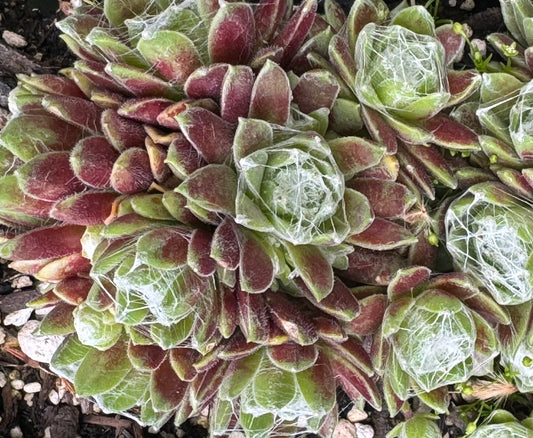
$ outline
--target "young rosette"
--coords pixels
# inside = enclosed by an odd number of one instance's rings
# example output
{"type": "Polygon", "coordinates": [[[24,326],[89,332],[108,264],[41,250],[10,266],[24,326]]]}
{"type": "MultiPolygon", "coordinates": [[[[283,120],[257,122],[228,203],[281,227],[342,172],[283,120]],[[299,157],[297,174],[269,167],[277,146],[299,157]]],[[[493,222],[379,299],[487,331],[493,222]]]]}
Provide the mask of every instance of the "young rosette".
{"type": "Polygon", "coordinates": [[[530,416],[520,422],[516,417],[509,412],[501,409],[495,409],[481,426],[475,428],[468,436],[471,438],[490,438],[494,437],[503,438],[533,438],[533,420],[530,416]]]}
{"type": "Polygon", "coordinates": [[[514,305],[526,302],[533,298],[533,210],[530,203],[514,195],[502,184],[495,182],[488,182],[474,185],[452,203],[446,214],[445,220],[448,250],[452,256],[457,269],[470,275],[491,294],[498,303],[504,305],[514,305]]]}
{"type": "Polygon", "coordinates": [[[484,74],[481,90],[482,105],[477,109],[476,114],[482,126],[486,131],[485,135],[480,136],[480,142],[483,150],[488,159],[490,168],[502,182],[511,188],[519,195],[533,199],[533,132],[531,128],[533,117],[533,81],[525,84],[507,73],[484,74]]]}
{"type": "Polygon", "coordinates": [[[496,329],[496,323],[510,323],[508,314],[486,294],[480,291],[466,275],[453,273],[430,277],[430,270],[424,267],[412,267],[399,270],[388,287],[389,304],[384,316],[381,332],[381,339],[377,338],[376,359],[384,369],[384,386],[385,396],[391,412],[397,412],[405,400],[414,393],[425,403],[438,412],[446,412],[448,404],[447,385],[464,381],[474,375],[484,375],[492,369],[493,358],[499,353],[496,329]]]}
{"type": "Polygon", "coordinates": [[[444,60],[445,52],[443,46],[435,36],[417,33],[400,25],[381,26],[371,23],[362,30],[358,37],[355,54],[358,68],[355,81],[358,99],[366,105],[390,117],[411,120],[428,118],[439,112],[447,103],[451,96],[449,90],[444,60]]]}

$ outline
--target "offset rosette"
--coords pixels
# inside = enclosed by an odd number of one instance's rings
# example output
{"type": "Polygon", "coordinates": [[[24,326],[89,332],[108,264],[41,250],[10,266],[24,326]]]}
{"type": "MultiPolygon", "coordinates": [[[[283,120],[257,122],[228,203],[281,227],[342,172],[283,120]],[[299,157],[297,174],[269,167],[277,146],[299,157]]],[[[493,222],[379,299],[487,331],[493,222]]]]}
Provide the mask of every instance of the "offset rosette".
{"type": "Polygon", "coordinates": [[[385,114],[407,120],[414,120],[428,118],[439,112],[447,103],[451,96],[449,90],[445,67],[445,51],[438,39],[433,36],[414,32],[400,25],[378,26],[372,23],[366,26],[358,36],[355,54],[358,70],[355,79],[355,89],[361,102],[385,114]]]}
{"type": "Polygon", "coordinates": [[[364,195],[345,187],[344,177],[333,157],[328,143],[316,133],[300,133],[289,130],[281,130],[260,121],[250,120],[241,120],[236,140],[242,146],[235,149],[235,161],[239,174],[239,179],[236,203],[236,221],[248,228],[272,234],[295,245],[313,244],[318,245],[335,245],[340,243],[350,234],[359,233],[369,226],[373,218],[369,202],[364,195]]]}
{"type": "Polygon", "coordinates": [[[533,298],[533,212],[530,205],[509,193],[502,184],[489,182],[474,185],[462,196],[453,202],[446,215],[447,247],[458,269],[473,276],[478,283],[485,287],[499,304],[512,305],[523,303],[533,298]]]}
{"type": "Polygon", "coordinates": [[[391,411],[397,411],[411,394],[411,389],[427,404],[438,412],[446,412],[449,401],[446,386],[455,383],[462,382],[474,375],[483,375],[491,371],[494,358],[498,353],[496,324],[510,324],[509,314],[488,296],[475,287],[470,279],[464,274],[451,273],[430,278],[430,271],[423,266],[399,270],[388,286],[389,305],[384,316],[378,351],[384,351],[381,343],[386,342],[389,352],[377,357],[384,366],[384,395],[391,411]]]}

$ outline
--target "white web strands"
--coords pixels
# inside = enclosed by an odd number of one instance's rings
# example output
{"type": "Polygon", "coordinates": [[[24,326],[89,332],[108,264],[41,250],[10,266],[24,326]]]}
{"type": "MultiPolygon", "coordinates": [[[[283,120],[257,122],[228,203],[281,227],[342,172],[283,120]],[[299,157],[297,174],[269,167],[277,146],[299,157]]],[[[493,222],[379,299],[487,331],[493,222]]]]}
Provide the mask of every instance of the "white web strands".
{"type": "Polygon", "coordinates": [[[499,304],[508,305],[520,304],[533,298],[533,210],[532,206],[509,194],[497,184],[475,186],[452,204],[447,213],[445,219],[448,250],[452,256],[455,264],[460,271],[470,274],[487,289],[499,304]],[[486,191],[486,186],[506,202],[495,202],[494,196],[486,191]]]}
{"type": "Polygon", "coordinates": [[[394,336],[394,351],[400,365],[421,387],[425,391],[430,391],[436,388],[465,380],[472,374],[474,366],[472,358],[475,350],[476,330],[474,321],[468,309],[462,304],[460,309],[454,313],[444,309],[439,312],[432,312],[419,307],[415,304],[402,324],[401,328],[394,336]]]}
{"type": "MultiPolygon", "coordinates": [[[[332,156],[328,144],[318,136],[305,135],[294,135],[287,140],[274,141],[273,145],[254,152],[239,160],[240,176],[238,190],[251,198],[271,224],[270,232],[283,239],[297,245],[302,244],[326,242],[331,245],[341,243],[349,231],[343,198],[345,187],[344,178],[332,156]]],[[[236,221],[250,228],[254,229],[245,212],[241,212],[238,207],[236,221]]]]}
{"type": "Polygon", "coordinates": [[[502,424],[484,425],[475,430],[473,434],[470,435],[470,438],[533,438],[533,432],[525,427],[517,423],[504,423],[502,424]]]}
{"type": "Polygon", "coordinates": [[[429,117],[439,111],[448,101],[450,96],[444,63],[444,50],[441,44],[435,37],[415,33],[401,26],[395,25],[386,27],[368,24],[358,37],[355,56],[358,68],[356,79],[356,86],[358,98],[367,105],[381,112],[402,118],[413,119],[429,117]]]}

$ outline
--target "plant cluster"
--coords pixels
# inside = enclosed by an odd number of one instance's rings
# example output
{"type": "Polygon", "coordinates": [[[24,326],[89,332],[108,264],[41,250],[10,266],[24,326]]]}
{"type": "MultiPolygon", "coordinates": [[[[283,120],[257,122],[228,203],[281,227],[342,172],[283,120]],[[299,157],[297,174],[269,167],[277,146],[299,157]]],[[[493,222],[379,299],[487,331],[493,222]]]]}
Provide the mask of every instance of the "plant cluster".
{"type": "MultiPolygon", "coordinates": [[[[203,0],[104,0],[103,5],[83,5],[57,25],[78,61],[58,75],[22,75],[8,98],[12,117],[0,134],[0,221],[6,228],[0,244],[0,256],[47,285],[31,306],[49,308],[38,332],[66,337],[49,364],[55,373],[73,382],[78,395],[92,396],[105,412],[121,413],[157,429],[173,416],[178,424],[209,407],[209,434],[217,437],[239,428],[249,437],[291,436],[306,430],[330,437],[338,418],[336,388],[340,386],[351,399],[398,414],[414,395],[438,414],[448,411],[450,387],[505,366],[519,391],[533,390],[533,51],[533,3],[528,0],[501,0],[509,34],[493,34],[487,39],[508,63],[486,60],[483,73],[458,66],[465,46],[464,28],[450,23],[437,26],[427,9],[402,3],[391,12],[382,0],[356,0],[347,15],[334,0],[326,0],[321,14],[316,1],[262,0],[256,3],[203,0]]],[[[419,415],[394,429],[391,436],[439,436],[432,415],[419,415]]],[[[482,438],[494,424],[531,436],[531,429],[500,413],[471,435],[482,438]]]]}

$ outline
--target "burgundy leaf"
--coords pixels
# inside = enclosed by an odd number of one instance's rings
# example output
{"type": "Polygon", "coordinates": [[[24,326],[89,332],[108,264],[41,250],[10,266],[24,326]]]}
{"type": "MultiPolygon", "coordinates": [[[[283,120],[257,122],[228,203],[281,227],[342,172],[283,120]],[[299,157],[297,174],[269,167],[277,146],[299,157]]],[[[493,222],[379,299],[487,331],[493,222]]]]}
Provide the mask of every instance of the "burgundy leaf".
{"type": "Polygon", "coordinates": [[[235,270],[239,266],[240,254],[239,241],[235,223],[230,217],[226,217],[215,230],[212,241],[210,254],[213,259],[215,259],[220,266],[226,269],[235,270]]]}
{"type": "Polygon", "coordinates": [[[337,342],[341,342],[347,339],[346,334],[343,329],[339,324],[336,319],[327,317],[320,316],[313,319],[316,331],[320,338],[324,339],[328,339],[337,342]]]}
{"type": "Polygon", "coordinates": [[[298,280],[296,280],[300,290],[311,303],[328,314],[334,316],[343,321],[349,321],[355,318],[359,313],[359,305],[358,301],[350,290],[343,282],[336,278],[335,277],[331,291],[327,296],[319,301],[317,301],[316,297],[311,293],[309,289],[298,280]]]}
{"type": "Polygon", "coordinates": [[[189,382],[193,380],[198,374],[193,364],[201,357],[200,353],[193,349],[189,348],[174,348],[170,350],[169,358],[173,369],[181,380],[189,382]]]}
{"type": "Polygon", "coordinates": [[[166,351],[155,345],[135,345],[130,341],[128,345],[128,356],[134,367],[139,370],[144,371],[152,371],[158,368],[166,357],[166,351]]]}
{"type": "Polygon", "coordinates": [[[235,361],[241,358],[248,357],[253,353],[263,347],[262,345],[254,342],[248,342],[243,333],[238,329],[231,337],[227,343],[224,349],[219,353],[219,357],[225,360],[230,360],[235,361]]]}
{"type": "Polygon", "coordinates": [[[143,126],[139,123],[119,115],[116,111],[108,109],[103,112],[101,120],[102,129],[107,139],[117,151],[121,152],[126,149],[134,147],[141,147],[144,143],[144,139],[146,135],[143,126]]]}
{"type": "Polygon", "coordinates": [[[240,284],[242,289],[248,292],[253,293],[262,292],[269,288],[274,279],[274,265],[270,254],[265,249],[263,241],[252,232],[241,228],[239,235],[240,259],[240,284]]]}
{"type": "Polygon", "coordinates": [[[76,252],[76,253],[65,256],[46,264],[35,276],[38,279],[45,282],[55,283],[70,277],[77,275],[88,275],[89,272],[92,266],[90,260],[84,257],[81,252],[76,252]]]}
{"type": "Polygon", "coordinates": [[[72,225],[62,225],[60,226],[42,228],[30,231],[17,237],[11,241],[7,247],[8,255],[5,256],[13,261],[22,260],[33,260],[57,258],[70,255],[81,251],[81,244],[80,240],[85,230],[85,227],[72,225]]]}
{"type": "Polygon", "coordinates": [[[404,297],[412,296],[414,288],[430,279],[431,270],[423,266],[416,266],[403,270],[392,279],[388,287],[388,296],[390,300],[395,300],[404,297]]]}
{"type": "Polygon", "coordinates": [[[167,357],[152,374],[150,385],[150,393],[152,402],[156,411],[168,411],[174,409],[186,399],[187,390],[188,386],[187,382],[182,381],[173,370],[169,359],[167,357]]]}
{"type": "Polygon", "coordinates": [[[220,102],[221,114],[223,119],[231,123],[237,123],[240,117],[247,117],[250,105],[253,85],[254,83],[254,74],[251,68],[246,66],[231,66],[226,73],[223,84],[220,102]]]}
{"type": "Polygon", "coordinates": [[[77,178],[89,186],[97,188],[105,188],[110,186],[110,178],[113,165],[119,155],[116,149],[103,137],[87,137],[77,143],[70,156],[70,164],[77,178]]]}
{"type": "Polygon", "coordinates": [[[197,107],[189,108],[178,116],[178,121],[182,132],[208,163],[223,163],[230,156],[232,148],[234,132],[233,126],[216,115],[206,109],[197,107]]]}
{"type": "Polygon", "coordinates": [[[254,14],[256,31],[256,40],[266,43],[270,41],[278,27],[287,12],[289,4],[288,0],[260,0],[254,14]]]}
{"type": "Polygon", "coordinates": [[[126,65],[120,64],[108,63],[105,68],[106,73],[113,78],[116,82],[120,84],[134,96],[139,98],[150,97],[159,97],[178,98],[180,94],[177,89],[173,87],[167,82],[141,69],[126,65]]]}
{"type": "Polygon", "coordinates": [[[473,131],[462,124],[452,119],[444,114],[440,113],[425,121],[425,128],[430,131],[434,136],[432,141],[440,146],[447,148],[469,151],[473,151],[480,150],[481,148],[477,134],[473,131]]]}
{"type": "Polygon", "coordinates": [[[173,101],[163,98],[147,97],[145,98],[139,98],[126,101],[118,110],[118,114],[124,117],[143,123],[157,125],[157,117],[161,112],[174,103],[173,101]]]}
{"type": "Polygon", "coordinates": [[[409,245],[417,241],[416,237],[402,225],[380,218],[375,218],[371,225],[365,230],[359,234],[348,236],[346,241],[360,247],[370,249],[383,250],[392,249],[401,246],[409,245]]]}
{"type": "Polygon", "coordinates": [[[238,321],[238,307],[234,289],[222,284],[219,287],[220,309],[219,330],[224,338],[230,338],[235,331],[238,321]]]}
{"type": "Polygon", "coordinates": [[[22,191],[28,195],[41,200],[50,201],[56,201],[84,189],[84,185],[80,181],[75,178],[70,166],[68,152],[49,152],[51,153],[42,154],[29,161],[17,170],[16,174],[19,185],[22,191]]]}
{"type": "Polygon", "coordinates": [[[338,271],[338,275],[342,278],[354,282],[375,285],[388,285],[393,275],[407,264],[407,260],[395,250],[383,251],[375,251],[357,247],[354,252],[348,255],[348,260],[349,264],[347,270],[338,271]]]}
{"type": "Polygon", "coordinates": [[[205,67],[201,67],[192,73],[187,80],[184,86],[184,90],[188,97],[193,99],[210,98],[218,101],[220,99],[222,91],[222,86],[227,70],[228,72],[229,65],[225,63],[216,63],[205,67]]]}
{"type": "Polygon", "coordinates": [[[285,65],[289,63],[300,47],[306,38],[314,21],[317,8],[317,4],[316,0],[305,0],[298,8],[277,36],[273,42],[273,46],[278,46],[284,49],[281,65],[285,65]]]}
{"type": "Polygon", "coordinates": [[[267,353],[269,358],[277,367],[290,372],[300,372],[314,365],[318,357],[318,351],[315,344],[303,346],[293,342],[290,342],[279,345],[267,347],[267,353]]]}
{"type": "Polygon", "coordinates": [[[300,345],[312,345],[317,339],[317,335],[313,324],[306,314],[301,311],[301,306],[298,302],[292,301],[285,297],[281,294],[268,291],[265,295],[269,307],[273,322],[280,328],[295,342],[300,345]]]}
{"type": "Polygon", "coordinates": [[[340,86],[334,76],[330,72],[319,70],[313,70],[304,73],[293,90],[294,101],[302,112],[308,114],[321,108],[331,109],[340,90],[340,86]]]}
{"type": "Polygon", "coordinates": [[[197,229],[192,232],[190,239],[187,256],[188,265],[199,275],[206,276],[212,275],[216,269],[216,261],[210,257],[211,241],[212,236],[207,232],[200,229],[197,229]]]}
{"type": "Polygon", "coordinates": [[[378,112],[363,105],[362,110],[362,116],[366,126],[372,138],[378,143],[382,143],[386,146],[388,154],[395,154],[398,147],[397,138],[397,134],[381,116],[378,112]]]}
{"type": "Polygon", "coordinates": [[[56,203],[49,213],[51,217],[69,224],[80,225],[92,225],[103,224],[112,211],[112,207],[114,202],[117,197],[117,193],[107,192],[99,192],[88,191],[70,196],[56,203]]]}
{"type": "Polygon", "coordinates": [[[84,98],[86,97],[76,84],[72,80],[62,76],[48,74],[27,76],[20,73],[17,77],[21,83],[29,86],[33,89],[40,91],[46,94],[55,94],[80,98],[84,98]]]}
{"type": "Polygon", "coordinates": [[[388,303],[387,295],[377,295],[379,294],[361,299],[359,299],[360,311],[359,315],[351,321],[343,325],[347,333],[359,336],[367,336],[375,333],[380,326],[388,303]]]}
{"type": "Polygon", "coordinates": [[[144,149],[138,148],[129,148],[122,152],[118,159],[114,163],[110,179],[112,187],[120,193],[127,194],[132,194],[144,191],[150,186],[153,181],[148,153],[144,149]]]}
{"type": "Polygon", "coordinates": [[[268,313],[268,309],[263,294],[254,294],[238,289],[236,293],[239,312],[239,326],[247,341],[249,342],[262,343],[267,341],[269,334],[270,319],[268,313]]]}
{"type": "Polygon", "coordinates": [[[460,61],[463,55],[465,40],[463,36],[456,33],[453,28],[453,24],[446,24],[438,27],[436,30],[436,35],[443,46],[445,50],[445,65],[449,65],[455,62],[460,61]]]}
{"type": "Polygon", "coordinates": [[[208,51],[212,62],[225,62],[231,64],[246,64],[249,60],[252,54],[254,42],[255,30],[255,25],[253,12],[250,5],[243,3],[226,3],[223,7],[218,10],[211,23],[208,39],[208,51]]]}
{"type": "Polygon", "coordinates": [[[290,104],[292,97],[289,80],[283,69],[271,61],[267,61],[259,73],[253,87],[249,113],[249,117],[261,119],[273,123],[281,125],[286,125],[289,119],[290,113],[290,104]]]}
{"type": "Polygon", "coordinates": [[[82,303],[86,299],[93,284],[93,280],[81,277],[73,277],[61,281],[54,287],[54,293],[64,301],[72,306],[76,306],[82,303]]]}
{"type": "Polygon", "coordinates": [[[171,143],[168,148],[167,156],[165,161],[175,175],[179,178],[184,179],[195,171],[206,165],[206,163],[200,154],[182,134],[179,134],[171,143]]]}
{"type": "Polygon", "coordinates": [[[377,179],[365,178],[355,178],[347,183],[347,186],[362,193],[368,198],[376,216],[388,218],[393,218],[402,217],[416,201],[415,197],[404,185],[394,182],[377,179]]]}
{"type": "Polygon", "coordinates": [[[171,169],[165,162],[167,155],[167,151],[163,147],[156,144],[148,137],[146,137],[145,142],[146,152],[147,150],[151,170],[152,174],[157,182],[164,183],[172,174],[171,169]]]}
{"type": "Polygon", "coordinates": [[[96,133],[100,130],[100,119],[102,111],[96,104],[90,101],[83,99],[68,96],[48,95],[43,98],[42,104],[45,109],[56,116],[76,126],[91,132],[96,133]]]}

